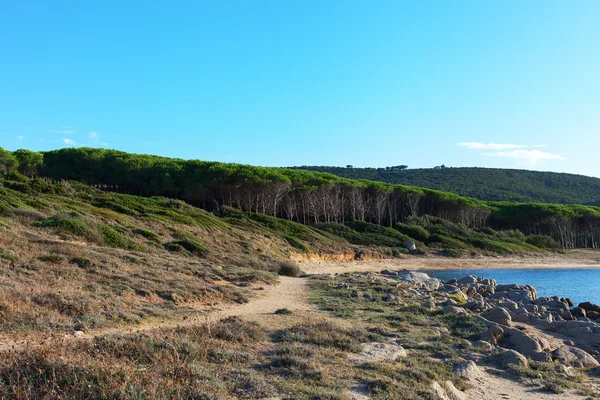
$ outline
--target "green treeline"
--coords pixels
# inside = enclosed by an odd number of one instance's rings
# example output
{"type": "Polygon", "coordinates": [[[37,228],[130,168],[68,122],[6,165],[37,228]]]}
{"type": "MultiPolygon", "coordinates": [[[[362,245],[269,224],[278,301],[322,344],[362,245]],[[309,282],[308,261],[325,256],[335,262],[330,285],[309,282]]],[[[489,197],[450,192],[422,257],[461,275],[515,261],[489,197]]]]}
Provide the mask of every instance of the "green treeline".
{"type": "Polygon", "coordinates": [[[377,168],[367,168],[316,166],[304,166],[295,168],[313,171],[331,173],[344,178],[353,179],[363,179],[428,188],[455,193],[460,195],[487,201],[543,202],[548,203],[595,205],[600,205],[600,179],[586,176],[561,173],[521,170],[486,168],[457,168],[413,169],[401,170],[397,167],[377,168]]]}
{"type": "Polygon", "coordinates": [[[431,216],[469,227],[489,227],[500,230],[517,229],[526,234],[551,236],[564,248],[587,247],[599,248],[600,244],[600,207],[523,203],[489,203],[435,190],[364,180],[350,180],[330,174],[311,171],[176,159],[91,148],[72,148],[40,153],[22,150],[12,153],[0,149],[0,174],[19,173],[33,178],[40,177],[48,181],[58,182],[64,180],[81,181],[102,190],[145,196],[161,196],[181,199],[193,205],[215,212],[225,206],[253,213],[265,214],[310,225],[359,221],[380,225],[393,226],[416,217],[431,216]]]}

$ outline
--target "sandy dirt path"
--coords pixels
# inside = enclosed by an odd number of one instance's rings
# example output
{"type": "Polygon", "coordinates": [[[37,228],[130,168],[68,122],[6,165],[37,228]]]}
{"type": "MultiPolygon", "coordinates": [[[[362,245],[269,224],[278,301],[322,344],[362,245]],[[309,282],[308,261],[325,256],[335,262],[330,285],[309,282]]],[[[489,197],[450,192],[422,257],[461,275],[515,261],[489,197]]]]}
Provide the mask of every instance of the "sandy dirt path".
{"type": "MultiPolygon", "coordinates": [[[[89,340],[96,336],[116,334],[135,333],[159,329],[202,324],[232,316],[238,316],[274,327],[278,324],[296,323],[303,319],[330,318],[327,314],[318,310],[309,300],[308,278],[296,278],[280,277],[279,283],[274,285],[262,285],[254,287],[255,297],[245,304],[231,304],[212,307],[199,308],[198,316],[181,321],[169,321],[149,324],[132,328],[119,328],[97,331],[91,331],[80,337],[70,335],[60,340],[89,340]],[[282,318],[273,318],[275,311],[283,308],[293,311],[291,316],[282,318]]],[[[396,260],[381,260],[346,262],[318,262],[302,263],[301,267],[306,274],[337,274],[349,272],[380,271],[384,269],[402,268],[413,269],[440,268],[464,268],[457,265],[478,265],[482,260],[417,259],[412,258],[396,260]]],[[[536,388],[526,386],[491,370],[484,370],[471,381],[471,388],[466,393],[468,399],[477,400],[516,399],[520,400],[537,399],[545,400],[564,399],[582,399],[583,397],[566,393],[557,395],[541,392],[536,388]]],[[[23,341],[0,342],[0,352],[36,344],[23,341]]],[[[486,265],[495,265],[506,268],[506,262],[485,259],[486,265]]],[[[515,267],[523,268],[522,264],[512,261],[515,267]]],[[[559,264],[553,260],[552,265],[559,264]]]]}

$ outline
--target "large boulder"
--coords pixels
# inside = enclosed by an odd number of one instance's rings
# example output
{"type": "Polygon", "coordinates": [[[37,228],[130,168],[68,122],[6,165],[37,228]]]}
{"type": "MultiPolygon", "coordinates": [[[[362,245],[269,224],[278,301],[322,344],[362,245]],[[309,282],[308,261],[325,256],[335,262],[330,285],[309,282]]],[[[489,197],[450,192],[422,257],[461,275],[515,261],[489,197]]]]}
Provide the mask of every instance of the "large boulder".
{"type": "Polygon", "coordinates": [[[363,362],[372,363],[385,361],[392,362],[400,358],[407,358],[407,352],[402,346],[394,344],[373,342],[375,343],[362,344],[362,351],[358,354],[349,356],[351,360],[357,362],[363,362]]]}
{"type": "Polygon", "coordinates": [[[500,327],[496,325],[495,325],[488,327],[488,330],[480,334],[480,339],[489,343],[492,345],[496,345],[498,342],[502,340],[504,334],[504,330],[500,327]]]}
{"type": "Polygon", "coordinates": [[[411,251],[413,251],[417,250],[415,242],[411,241],[405,241],[403,244],[403,246],[407,249],[411,251]]]}
{"type": "Polygon", "coordinates": [[[514,350],[505,350],[496,356],[499,363],[504,366],[512,365],[515,366],[528,367],[528,362],[525,356],[514,350]]]}
{"type": "Polygon", "coordinates": [[[585,303],[580,303],[578,307],[583,309],[586,311],[590,311],[599,312],[600,314],[600,306],[597,305],[590,302],[583,302],[585,303]]]}
{"type": "Polygon", "coordinates": [[[578,318],[582,318],[588,316],[586,315],[586,311],[584,308],[578,307],[576,307],[571,310],[571,314],[575,317],[578,318]]]}
{"type": "Polygon", "coordinates": [[[457,377],[461,378],[472,378],[477,376],[480,372],[479,367],[473,361],[469,360],[464,361],[460,362],[453,367],[453,372],[457,377]]]}
{"type": "Polygon", "coordinates": [[[493,322],[506,326],[512,326],[512,319],[510,313],[505,308],[499,307],[494,307],[482,313],[481,316],[486,319],[493,322]]]}
{"type": "Polygon", "coordinates": [[[561,364],[568,365],[572,365],[577,363],[581,363],[585,368],[595,368],[600,366],[600,363],[593,357],[585,351],[576,347],[570,346],[564,346],[555,350],[552,354],[552,358],[559,361],[561,364]]]}
{"type": "Polygon", "coordinates": [[[445,314],[466,315],[469,315],[469,312],[465,309],[461,307],[451,306],[453,305],[447,305],[449,306],[445,306],[442,310],[442,313],[445,314]]]}
{"type": "Polygon", "coordinates": [[[440,282],[437,278],[433,278],[425,273],[421,272],[402,270],[397,272],[397,279],[406,282],[412,283],[431,290],[437,290],[440,286],[440,282]]]}

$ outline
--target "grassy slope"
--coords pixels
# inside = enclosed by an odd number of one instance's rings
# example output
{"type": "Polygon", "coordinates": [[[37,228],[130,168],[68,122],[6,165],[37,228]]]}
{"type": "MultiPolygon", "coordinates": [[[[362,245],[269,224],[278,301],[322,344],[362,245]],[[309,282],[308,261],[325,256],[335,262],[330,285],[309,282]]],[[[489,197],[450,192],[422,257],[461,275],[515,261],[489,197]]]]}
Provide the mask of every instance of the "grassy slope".
{"type": "Polygon", "coordinates": [[[322,224],[312,227],[260,214],[245,213],[223,207],[219,217],[179,201],[163,198],[145,198],[99,191],[81,184],[46,185],[33,181],[15,190],[0,186],[0,311],[0,332],[7,334],[29,331],[65,332],[74,329],[100,329],[120,325],[137,324],[149,319],[179,318],[204,304],[225,301],[244,302],[249,294],[245,287],[249,282],[275,280],[279,262],[299,253],[350,254],[358,258],[402,256],[408,252],[402,247],[405,240],[415,240],[420,248],[445,251],[451,255],[539,252],[540,248],[527,243],[528,239],[514,232],[477,231],[434,218],[422,218],[390,228],[359,222],[340,224],[322,224]]]}
{"type": "Polygon", "coordinates": [[[464,196],[490,201],[545,202],[550,203],[600,205],[600,179],[579,175],[560,173],[505,169],[478,168],[417,169],[401,171],[389,171],[372,168],[310,167],[299,167],[304,169],[331,173],[345,178],[358,179],[364,179],[429,188],[458,194],[464,196]]]}
{"type": "MultiPolygon", "coordinates": [[[[196,305],[224,300],[243,302],[248,295],[242,287],[255,280],[272,281],[276,279],[277,260],[289,259],[290,254],[297,251],[280,232],[260,224],[229,218],[220,218],[179,201],[161,198],[145,198],[101,192],[79,184],[68,184],[60,188],[60,194],[41,193],[31,195],[0,187],[0,204],[3,210],[0,217],[0,312],[2,316],[0,330],[6,333],[27,331],[67,331],[73,329],[97,329],[122,324],[138,323],[145,319],[162,318],[188,312],[196,305]]],[[[303,226],[307,231],[299,242],[306,250],[323,253],[349,251],[349,244],[341,238],[335,240],[303,226]]]]}

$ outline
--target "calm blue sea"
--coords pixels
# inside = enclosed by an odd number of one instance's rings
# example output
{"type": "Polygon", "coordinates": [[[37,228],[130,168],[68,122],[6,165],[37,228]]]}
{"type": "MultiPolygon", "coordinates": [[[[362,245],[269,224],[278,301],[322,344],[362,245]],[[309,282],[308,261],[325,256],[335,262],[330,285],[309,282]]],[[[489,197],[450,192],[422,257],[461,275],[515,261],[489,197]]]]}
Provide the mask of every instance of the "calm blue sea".
{"type": "Polygon", "coordinates": [[[576,305],[581,302],[589,301],[600,305],[600,269],[558,269],[466,269],[444,270],[422,270],[431,276],[445,281],[452,278],[459,278],[469,275],[494,279],[500,284],[509,284],[532,285],[536,290],[539,297],[544,297],[558,296],[571,298],[576,305]]]}

